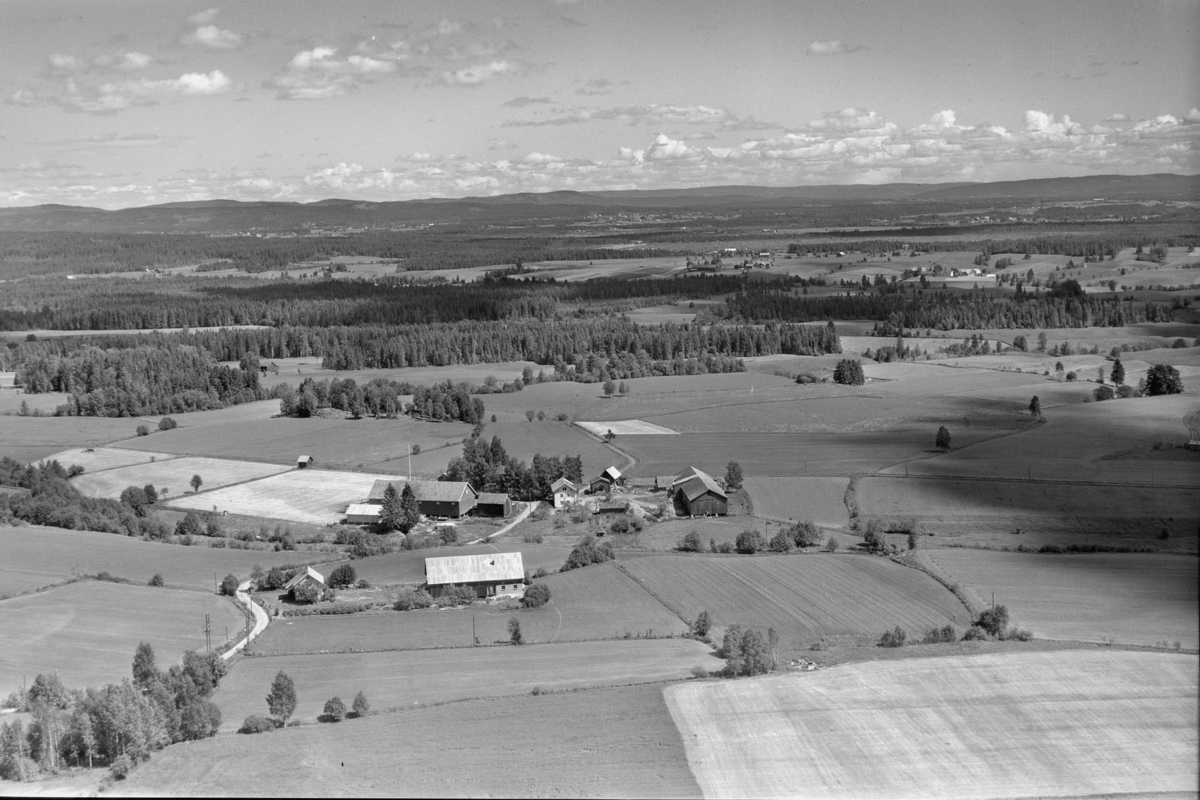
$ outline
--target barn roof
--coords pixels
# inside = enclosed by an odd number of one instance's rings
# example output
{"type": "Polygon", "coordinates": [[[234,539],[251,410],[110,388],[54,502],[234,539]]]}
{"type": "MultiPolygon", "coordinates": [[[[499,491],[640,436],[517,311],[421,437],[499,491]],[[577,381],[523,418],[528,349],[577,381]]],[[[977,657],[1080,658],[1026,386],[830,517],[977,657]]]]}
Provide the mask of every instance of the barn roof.
{"type": "Polygon", "coordinates": [[[301,583],[307,578],[311,577],[324,586],[325,580],[321,574],[311,567],[306,567],[304,571],[298,573],[284,585],[284,589],[289,590],[301,583]]]}
{"type": "Polygon", "coordinates": [[[349,505],[345,512],[347,516],[378,516],[381,512],[381,505],[366,503],[356,503],[349,505]]]}
{"type": "Polygon", "coordinates": [[[477,504],[506,504],[510,499],[508,495],[504,493],[488,493],[479,493],[477,500],[477,504]]]}
{"type": "Polygon", "coordinates": [[[560,489],[566,489],[570,491],[577,491],[576,485],[571,481],[565,477],[560,477],[551,484],[551,490],[556,492],[560,489]]]}
{"type": "Polygon", "coordinates": [[[402,491],[405,480],[376,479],[373,484],[368,497],[370,501],[382,502],[386,490],[390,484],[395,484],[398,491],[402,491]]]}
{"type": "Polygon", "coordinates": [[[441,502],[459,502],[467,492],[478,497],[477,492],[466,482],[419,480],[406,481],[402,479],[398,480],[377,479],[372,486],[368,500],[382,503],[388,484],[394,484],[397,490],[402,492],[406,482],[411,486],[416,497],[420,501],[441,502]]]}
{"type": "Polygon", "coordinates": [[[727,500],[727,495],[710,475],[699,470],[694,470],[694,474],[689,478],[678,484],[678,488],[689,501],[693,500],[709,492],[713,493],[727,500]]]}
{"type": "Polygon", "coordinates": [[[298,457],[298,461],[310,461],[314,460],[312,456],[304,454],[298,457]]]}
{"type": "Polygon", "coordinates": [[[459,584],[492,581],[515,581],[524,579],[524,568],[521,552],[514,552],[427,558],[425,560],[425,571],[427,583],[433,585],[459,584]]]}
{"type": "Polygon", "coordinates": [[[607,477],[613,481],[617,481],[622,477],[620,472],[614,466],[610,466],[601,473],[601,477],[607,477]]]}

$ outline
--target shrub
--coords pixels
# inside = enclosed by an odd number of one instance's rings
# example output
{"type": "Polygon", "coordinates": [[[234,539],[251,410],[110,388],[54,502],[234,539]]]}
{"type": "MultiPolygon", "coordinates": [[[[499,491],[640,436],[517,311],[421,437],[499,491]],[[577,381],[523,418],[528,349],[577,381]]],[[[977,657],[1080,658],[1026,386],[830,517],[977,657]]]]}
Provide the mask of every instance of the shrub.
{"type": "Polygon", "coordinates": [[[593,536],[588,535],[570,552],[566,561],[560,571],[562,572],[614,559],[613,548],[608,542],[597,545],[593,536]]]}
{"type": "Polygon", "coordinates": [[[356,584],[357,589],[367,589],[371,588],[371,584],[365,579],[359,579],[356,584]]]}
{"type": "Polygon", "coordinates": [[[247,716],[238,732],[244,734],[254,734],[272,731],[276,728],[274,721],[269,718],[257,715],[247,716]]]}
{"type": "Polygon", "coordinates": [[[1113,399],[1115,393],[1112,387],[1105,385],[1100,385],[1093,390],[1093,395],[1096,401],[1100,402],[1113,399]]]}
{"type": "Polygon", "coordinates": [[[885,632],[879,641],[878,646],[883,647],[896,648],[901,647],[905,644],[907,637],[907,633],[901,627],[897,626],[891,631],[885,632]]]}
{"type": "Polygon", "coordinates": [[[448,607],[462,605],[467,605],[479,599],[475,590],[470,587],[450,585],[444,589],[437,599],[437,605],[448,607]]]}
{"type": "Polygon", "coordinates": [[[696,531],[691,531],[684,536],[677,546],[677,550],[688,552],[700,552],[702,548],[700,534],[696,531]]]}
{"type": "Polygon", "coordinates": [[[998,636],[1008,627],[1009,617],[1006,606],[1000,605],[985,611],[981,613],[975,624],[987,632],[990,636],[998,636]]]}
{"type": "Polygon", "coordinates": [[[801,521],[791,526],[787,531],[796,547],[804,548],[819,545],[821,540],[821,532],[813,522],[809,521],[801,521]]]}
{"type": "Polygon", "coordinates": [[[726,542],[721,542],[717,547],[717,552],[724,554],[730,554],[734,552],[734,547],[732,543],[726,542]]]}
{"type": "MultiPolygon", "coordinates": [[[[137,436],[148,436],[150,432],[148,426],[144,425],[139,425],[136,429],[137,436]]],[[[114,762],[114,770],[116,766],[114,762]]],[[[124,777],[123,775],[120,777],[124,777]]]]}
{"type": "Polygon", "coordinates": [[[835,537],[831,535],[824,549],[826,552],[835,553],[839,548],[839,542],[835,537]]]}
{"type": "Polygon", "coordinates": [[[292,597],[295,602],[302,603],[313,603],[319,601],[321,594],[321,590],[314,582],[303,582],[296,586],[292,590],[292,597]]]}
{"type": "Polygon", "coordinates": [[[1028,641],[1032,639],[1033,635],[1029,630],[1020,628],[1014,626],[1009,628],[1002,634],[1001,638],[1007,640],[1028,641]]]}
{"type": "Polygon", "coordinates": [[[691,625],[691,634],[698,639],[704,639],[708,634],[711,628],[711,620],[707,610],[702,610],[698,615],[691,625]]]}
{"type": "Polygon", "coordinates": [[[921,642],[923,644],[954,643],[957,639],[955,630],[952,625],[947,625],[942,628],[933,628],[926,632],[921,642]]]}
{"type": "Polygon", "coordinates": [[[610,530],[613,535],[623,535],[631,533],[641,532],[644,527],[644,523],[636,517],[627,514],[616,518],[610,525],[610,530]]]}
{"type": "Polygon", "coordinates": [[[536,608],[546,604],[551,598],[551,594],[550,587],[543,583],[535,583],[527,588],[521,600],[521,605],[530,608],[536,608]]]}
{"type": "Polygon", "coordinates": [[[987,632],[982,628],[976,625],[973,625],[963,634],[962,641],[986,640],[988,637],[987,632]]]}
{"type": "Polygon", "coordinates": [[[508,622],[508,631],[510,635],[510,640],[513,645],[522,645],[523,640],[520,623],[517,617],[512,617],[508,622]]]}
{"type": "Polygon", "coordinates": [[[1073,382],[1077,380],[1078,376],[1075,371],[1070,371],[1066,373],[1066,381],[1073,382]]]}
{"type": "Polygon", "coordinates": [[[364,692],[360,691],[354,696],[352,707],[353,714],[355,718],[361,718],[365,716],[369,713],[370,707],[369,702],[364,692]]]}
{"type": "Polygon", "coordinates": [[[543,541],[543,537],[540,533],[525,532],[522,537],[522,541],[526,543],[532,543],[541,544],[543,541]]]}
{"type": "Polygon", "coordinates": [[[696,665],[691,670],[692,676],[697,679],[709,677],[709,672],[704,666],[696,665]]]}
{"type": "Polygon", "coordinates": [[[736,551],[741,554],[754,554],[763,548],[763,537],[758,531],[752,530],[745,530],[736,537],[736,551]]]}
{"type": "Polygon", "coordinates": [[[820,380],[817,376],[810,372],[802,372],[795,379],[796,384],[815,384],[820,382],[820,380]]]}
{"type": "Polygon", "coordinates": [[[793,547],[793,540],[791,536],[787,531],[781,530],[769,540],[768,548],[771,552],[784,553],[790,552],[793,547]]]}
{"type": "Polygon", "coordinates": [[[148,586],[160,587],[164,586],[164,580],[161,574],[156,573],[149,581],[148,586]]]}
{"type": "Polygon", "coordinates": [[[329,576],[327,583],[331,588],[343,588],[352,586],[356,579],[356,572],[353,566],[349,564],[341,564],[332,570],[329,576]]]}
{"type": "Polygon", "coordinates": [[[176,421],[170,417],[165,417],[159,422],[158,429],[161,431],[166,431],[171,430],[177,427],[176,421]]]}
{"type": "Polygon", "coordinates": [[[871,552],[882,552],[887,550],[888,546],[882,527],[877,519],[872,518],[868,523],[864,535],[864,543],[867,549],[871,552]]]}
{"type": "Polygon", "coordinates": [[[122,753],[112,763],[109,770],[109,776],[115,780],[121,780],[125,779],[134,766],[133,760],[128,754],[122,753]]]}
{"type": "Polygon", "coordinates": [[[432,597],[423,589],[405,589],[400,592],[393,608],[398,611],[408,611],[408,610],[429,608],[433,603],[432,597]]]}
{"type": "Polygon", "coordinates": [[[456,526],[446,525],[438,527],[438,538],[441,544],[448,545],[457,543],[458,539],[458,532],[456,526]]]}
{"type": "Polygon", "coordinates": [[[536,571],[532,574],[534,578],[541,578],[545,577],[549,574],[547,570],[543,567],[538,567],[536,571]]]}
{"type": "Polygon", "coordinates": [[[226,576],[221,582],[220,587],[220,594],[228,596],[233,596],[236,594],[239,584],[238,578],[230,574],[226,576]]]}
{"type": "Polygon", "coordinates": [[[338,722],[342,721],[345,717],[346,713],[346,707],[344,702],[339,697],[335,696],[326,702],[323,709],[323,721],[338,722]]]}

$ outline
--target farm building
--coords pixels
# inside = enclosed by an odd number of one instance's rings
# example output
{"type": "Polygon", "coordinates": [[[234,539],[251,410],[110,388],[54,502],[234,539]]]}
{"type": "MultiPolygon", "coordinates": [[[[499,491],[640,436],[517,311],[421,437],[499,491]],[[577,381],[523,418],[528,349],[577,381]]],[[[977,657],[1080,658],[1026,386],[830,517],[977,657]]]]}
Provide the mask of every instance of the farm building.
{"type": "Polygon", "coordinates": [[[561,508],[578,501],[579,489],[572,481],[564,477],[561,477],[551,484],[551,490],[554,508],[561,508]]]}
{"type": "Polygon", "coordinates": [[[600,475],[589,484],[589,491],[593,494],[607,492],[610,487],[614,485],[623,485],[625,480],[621,473],[614,467],[610,466],[603,471],[600,475]]]}
{"type": "Polygon", "coordinates": [[[298,573],[290,580],[285,584],[284,589],[287,594],[295,600],[297,588],[306,585],[310,585],[315,586],[318,591],[322,591],[325,587],[325,579],[321,574],[311,567],[306,567],[304,571],[298,573]]]}
{"type": "Polygon", "coordinates": [[[359,525],[374,524],[378,522],[381,508],[381,506],[369,503],[356,503],[348,506],[346,513],[346,521],[348,524],[359,525]]]}
{"type": "Polygon", "coordinates": [[[728,498],[724,491],[709,474],[692,467],[676,477],[672,485],[672,492],[685,514],[691,516],[727,515],[728,498]]]}
{"type": "MultiPolygon", "coordinates": [[[[475,507],[479,493],[465,482],[418,480],[407,481],[412,488],[418,502],[419,513],[429,517],[457,518],[465,515],[475,507]]],[[[397,490],[402,492],[406,482],[402,480],[393,481],[378,479],[374,483],[368,497],[368,503],[376,505],[382,505],[385,492],[389,484],[394,484],[397,490]]]]}
{"type": "Polygon", "coordinates": [[[628,510],[627,503],[620,501],[613,501],[599,504],[596,509],[595,514],[623,514],[628,510]]]}
{"type": "Polygon", "coordinates": [[[479,516],[506,517],[510,516],[512,512],[511,498],[506,493],[480,493],[476,501],[474,511],[479,516]]]}
{"type": "Polygon", "coordinates": [[[659,491],[670,491],[675,480],[675,476],[666,475],[668,476],[655,476],[654,481],[653,489],[659,491]]]}
{"type": "Polygon", "coordinates": [[[429,558],[425,558],[426,589],[434,598],[438,597],[451,585],[471,587],[479,598],[506,595],[520,595],[523,591],[525,574],[521,552],[514,552],[429,558]]]}
{"type": "Polygon", "coordinates": [[[309,455],[300,455],[297,461],[297,469],[304,469],[315,463],[315,459],[309,455]]]}

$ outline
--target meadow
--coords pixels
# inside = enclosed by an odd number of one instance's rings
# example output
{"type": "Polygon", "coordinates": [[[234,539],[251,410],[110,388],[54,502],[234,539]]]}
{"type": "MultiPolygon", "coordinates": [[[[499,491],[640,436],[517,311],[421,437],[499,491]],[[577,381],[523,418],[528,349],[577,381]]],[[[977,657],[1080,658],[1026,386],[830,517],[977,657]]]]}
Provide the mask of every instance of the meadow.
{"type": "Polygon", "coordinates": [[[121,448],[98,447],[96,448],[74,448],[50,455],[50,458],[57,460],[65,467],[76,465],[82,467],[89,475],[96,472],[175,458],[176,454],[148,451],[132,450],[121,448]]]}
{"type": "Polygon", "coordinates": [[[412,708],[332,725],[305,725],[254,738],[252,748],[238,735],[170,746],[134,771],[118,791],[135,795],[239,796],[244,795],[467,797],[480,796],[700,798],[700,790],[688,766],[683,743],[667,709],[660,684],[600,688],[535,696],[526,694],[412,708]]]}
{"type": "Polygon", "coordinates": [[[648,640],[579,642],[531,645],[360,653],[254,657],[241,660],[223,681],[214,698],[223,713],[222,730],[235,731],[248,714],[266,714],[265,695],[278,671],[285,671],[295,683],[298,700],[295,717],[312,722],[321,714],[325,701],[336,695],[348,698],[363,690],[377,709],[485,697],[527,694],[535,688],[552,691],[686,678],[694,666],[718,670],[722,664],[705,644],[689,639],[648,640]]]}
{"type": "Polygon", "coordinates": [[[227,511],[236,514],[322,525],[339,522],[344,519],[346,506],[351,503],[365,502],[375,479],[404,480],[403,476],[339,471],[309,468],[302,470],[292,470],[260,479],[196,494],[172,495],[168,502],[172,508],[183,509],[227,511]]]}
{"type": "Polygon", "coordinates": [[[844,501],[845,492],[849,482],[849,478],[787,478],[753,477],[744,479],[743,488],[750,498],[755,516],[778,520],[811,521],[820,526],[843,528],[849,525],[849,513],[844,501]]]}
{"type": "Polygon", "coordinates": [[[196,503],[186,507],[208,508],[201,500],[207,491],[252,481],[281,473],[293,468],[284,465],[201,457],[170,457],[166,460],[149,462],[97,471],[89,471],[72,479],[72,485],[85,496],[118,499],[123,490],[131,486],[142,487],[153,484],[161,495],[169,495],[169,501],[184,500],[184,493],[191,493],[196,503]],[[190,481],[196,474],[202,478],[201,494],[193,493],[190,481]]]}
{"type": "MultiPolygon", "coordinates": [[[[28,463],[35,463],[65,450],[104,445],[136,435],[137,426],[143,424],[157,426],[159,419],[83,417],[39,417],[5,416],[0,427],[0,454],[28,463]]],[[[158,450],[153,445],[146,450],[158,450]]],[[[144,440],[152,437],[139,437],[144,440]]]]}
{"type": "Polygon", "coordinates": [[[688,751],[688,760],[705,797],[792,797],[801,786],[807,798],[903,797],[972,798],[1194,793],[1197,783],[1197,659],[1193,656],[1134,652],[1073,650],[1069,651],[963,656],[858,663],[813,673],[798,673],[736,681],[701,682],[668,687],[665,697],[688,751]]]}
{"type": "Polygon", "coordinates": [[[1193,650],[1200,646],[1200,609],[1198,605],[1197,566],[1195,557],[1148,554],[1031,554],[961,549],[934,549],[923,552],[942,575],[969,588],[980,598],[1005,605],[1016,624],[1032,631],[1037,638],[1139,645],[1180,642],[1183,647],[1193,650]]]}
{"type": "MultiPolygon", "coordinates": [[[[523,370],[527,367],[532,369],[535,375],[540,369],[552,374],[553,366],[540,365],[530,361],[465,364],[441,367],[415,367],[390,369],[331,370],[323,368],[321,358],[298,357],[294,358],[263,359],[262,366],[274,364],[278,371],[271,369],[260,377],[260,384],[268,388],[287,382],[295,388],[306,379],[318,381],[335,378],[339,380],[352,379],[361,385],[377,378],[415,384],[441,383],[449,380],[455,383],[466,382],[472,385],[483,385],[490,375],[503,384],[522,377],[523,370]]],[[[237,362],[224,362],[231,366],[237,366],[237,362]]]]}
{"type": "Polygon", "coordinates": [[[143,586],[156,574],[161,574],[167,587],[215,591],[217,582],[229,573],[245,580],[256,563],[266,569],[276,565],[296,564],[309,557],[301,553],[183,546],[152,542],[106,533],[26,526],[0,529],[0,549],[5,554],[0,563],[0,597],[7,597],[65,581],[80,575],[92,575],[105,572],[143,586]]]}
{"type": "Polygon", "coordinates": [[[11,644],[0,649],[0,694],[6,695],[43,672],[56,671],[67,686],[81,688],[128,678],[136,646],[142,641],[152,644],[161,667],[179,662],[185,650],[204,650],[205,644],[204,624],[206,615],[210,615],[213,647],[225,641],[226,630],[232,639],[244,629],[245,619],[232,600],[212,593],[85,580],[37,593],[0,601],[0,640],[11,644]]]}
{"type": "Polygon", "coordinates": [[[879,558],[860,555],[808,554],[804,555],[724,556],[697,555],[654,556],[629,560],[620,564],[625,571],[681,617],[692,620],[703,610],[708,612],[715,626],[722,628],[736,623],[766,631],[769,626],[776,630],[785,648],[796,649],[830,635],[852,634],[877,635],[898,625],[914,632],[951,624],[964,630],[970,621],[966,608],[947,590],[925,574],[879,558]]]}
{"type": "MultiPolygon", "coordinates": [[[[354,560],[350,562],[355,569],[357,577],[377,586],[412,585],[424,582],[425,576],[425,559],[458,555],[472,555],[491,552],[521,552],[524,568],[531,573],[541,567],[551,572],[561,567],[571,547],[557,545],[524,543],[518,541],[506,540],[502,537],[494,544],[486,544],[446,547],[439,547],[397,552],[354,560]]],[[[344,560],[317,565],[317,569],[326,573],[344,560]]]]}

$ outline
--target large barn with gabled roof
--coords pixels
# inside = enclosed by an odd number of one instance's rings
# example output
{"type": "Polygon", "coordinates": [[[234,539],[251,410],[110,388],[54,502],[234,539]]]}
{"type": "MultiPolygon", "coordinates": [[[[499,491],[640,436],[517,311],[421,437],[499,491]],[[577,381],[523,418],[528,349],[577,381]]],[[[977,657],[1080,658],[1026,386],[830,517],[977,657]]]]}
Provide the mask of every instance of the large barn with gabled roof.
{"type": "Polygon", "coordinates": [[[728,498],[726,493],[710,475],[694,467],[690,467],[675,477],[672,483],[671,492],[682,509],[684,514],[690,516],[722,516],[728,514],[728,498]]]}
{"type": "Polygon", "coordinates": [[[413,481],[378,479],[374,482],[368,497],[368,503],[381,505],[388,485],[394,485],[398,492],[402,492],[406,483],[412,487],[421,514],[430,517],[456,518],[464,516],[475,507],[479,494],[468,482],[419,480],[413,481]]]}
{"type": "Polygon", "coordinates": [[[519,595],[523,592],[525,575],[521,552],[512,552],[425,558],[426,589],[436,599],[450,586],[465,586],[471,588],[479,598],[506,595],[519,595]]]}

